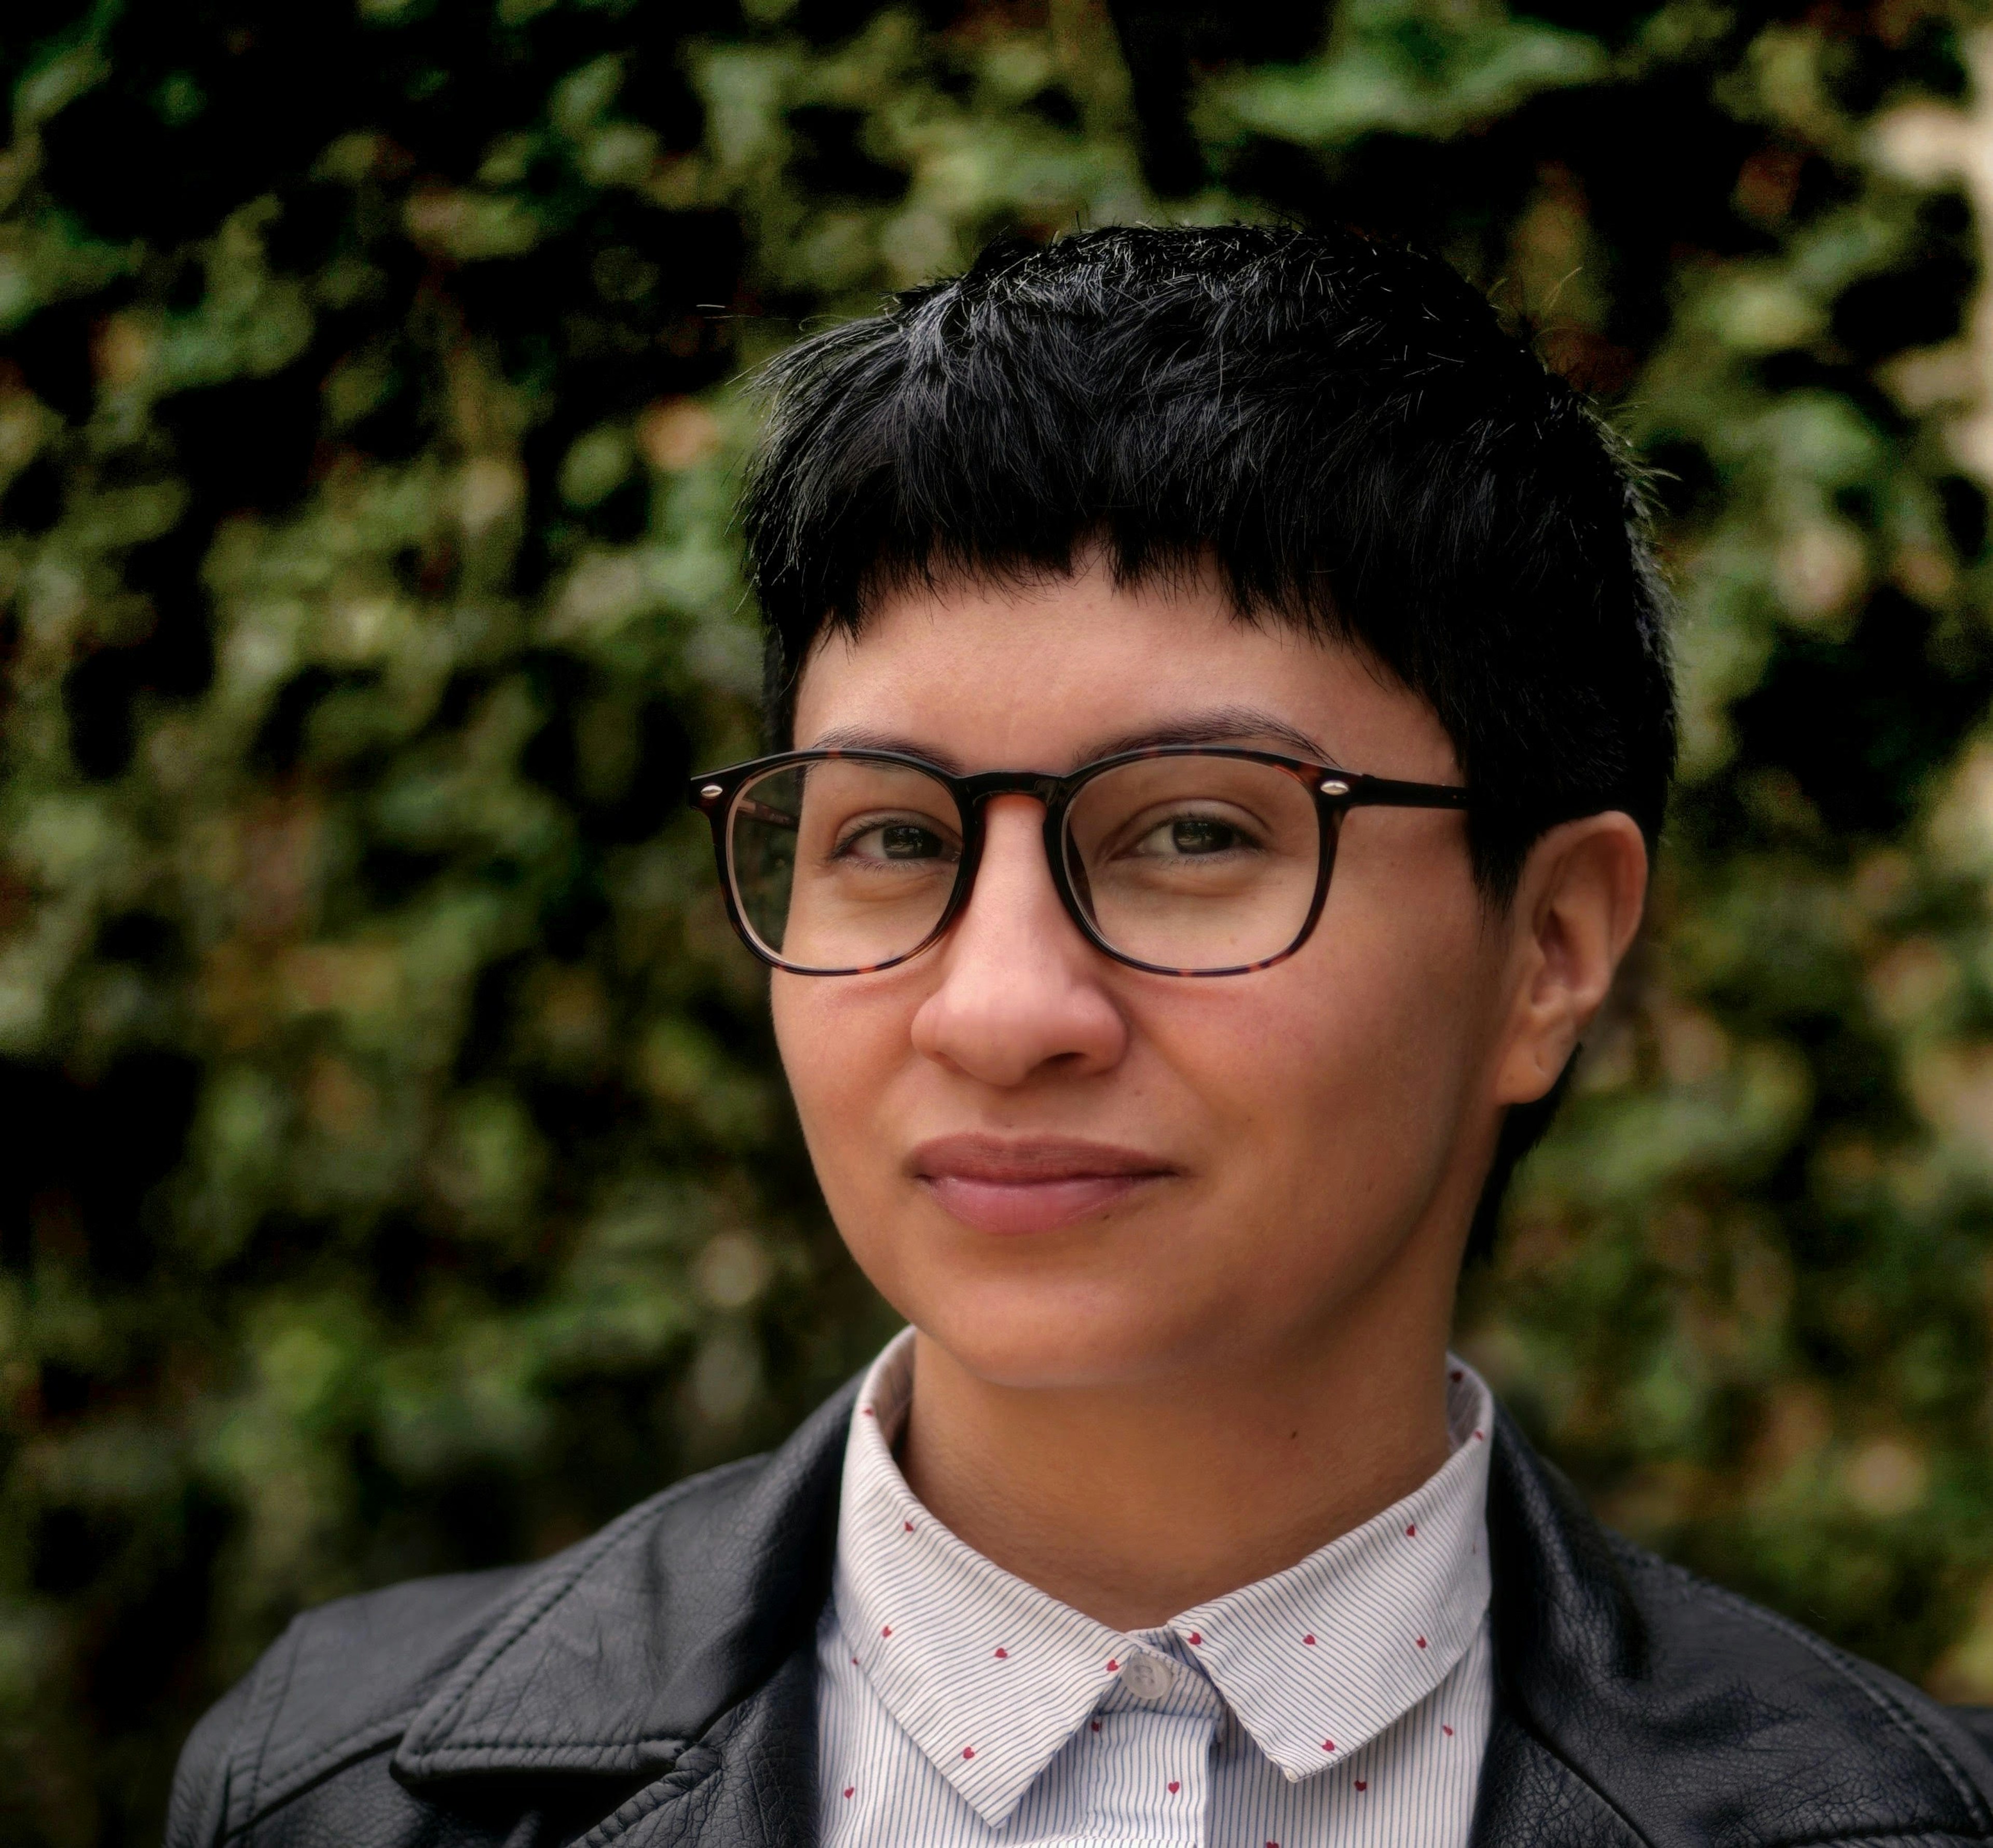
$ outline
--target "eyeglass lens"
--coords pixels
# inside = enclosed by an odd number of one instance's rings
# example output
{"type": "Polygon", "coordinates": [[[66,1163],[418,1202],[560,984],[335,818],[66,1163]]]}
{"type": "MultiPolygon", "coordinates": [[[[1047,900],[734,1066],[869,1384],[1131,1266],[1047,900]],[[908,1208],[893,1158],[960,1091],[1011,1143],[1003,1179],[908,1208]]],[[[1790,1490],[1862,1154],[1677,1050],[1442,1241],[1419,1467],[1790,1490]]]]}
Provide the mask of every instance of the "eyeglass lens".
{"type": "MultiPolygon", "coordinates": [[[[1166,968],[1204,972],[1253,964],[1283,954],[1305,929],[1317,883],[1322,841],[1318,810],[1310,790],[1284,770],[1247,759],[1191,755],[1137,760],[1095,775],[1074,796],[1063,830],[1064,871],[1077,903],[1102,940],[1121,956],[1166,968]]],[[[957,884],[965,837],[964,820],[947,785],[926,773],[901,765],[840,758],[774,768],[744,786],[732,804],[728,837],[730,873],[740,914],[761,946],[781,963],[826,973],[868,969],[909,954],[932,936],[957,884]]]]}

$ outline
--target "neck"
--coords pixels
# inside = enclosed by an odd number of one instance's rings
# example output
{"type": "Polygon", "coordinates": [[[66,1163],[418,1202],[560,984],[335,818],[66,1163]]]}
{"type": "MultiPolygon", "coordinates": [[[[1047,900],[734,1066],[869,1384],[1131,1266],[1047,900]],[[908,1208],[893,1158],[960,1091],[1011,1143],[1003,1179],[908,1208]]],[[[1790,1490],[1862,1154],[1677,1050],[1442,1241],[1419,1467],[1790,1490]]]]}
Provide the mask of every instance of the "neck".
{"type": "Polygon", "coordinates": [[[1036,1389],[997,1384],[971,1374],[924,1334],[916,1334],[913,1401],[900,1460],[913,1492],[946,1527],[995,1563],[1096,1620],[1123,1631],[1161,1626],[1178,1614],[1290,1566],[1413,1491],[1448,1455],[1444,1359],[1447,1323],[1444,1312],[1419,1317],[1360,1312],[1280,1361],[1222,1357],[1160,1379],[1110,1388],[1036,1389]]]}

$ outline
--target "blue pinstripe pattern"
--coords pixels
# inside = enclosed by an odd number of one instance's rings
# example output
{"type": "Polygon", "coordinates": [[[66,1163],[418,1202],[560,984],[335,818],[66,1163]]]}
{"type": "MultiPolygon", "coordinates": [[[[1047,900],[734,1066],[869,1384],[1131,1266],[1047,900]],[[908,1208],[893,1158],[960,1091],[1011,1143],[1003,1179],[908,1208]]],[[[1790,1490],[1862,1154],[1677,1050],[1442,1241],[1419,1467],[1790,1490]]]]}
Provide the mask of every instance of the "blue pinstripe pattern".
{"type": "Polygon", "coordinates": [[[1003,1571],[933,1520],[908,1490],[891,1449],[911,1386],[911,1333],[890,1345],[868,1374],[848,1439],[834,1588],[819,1630],[820,1814],[826,1848],[918,1843],[925,1848],[1465,1848],[1489,1727],[1492,1693],[1485,1514],[1491,1396],[1471,1369],[1451,1361],[1449,1460],[1412,1495],[1286,1571],[1184,1613],[1162,1628],[1130,1634],[1109,1629],[1003,1571]]]}

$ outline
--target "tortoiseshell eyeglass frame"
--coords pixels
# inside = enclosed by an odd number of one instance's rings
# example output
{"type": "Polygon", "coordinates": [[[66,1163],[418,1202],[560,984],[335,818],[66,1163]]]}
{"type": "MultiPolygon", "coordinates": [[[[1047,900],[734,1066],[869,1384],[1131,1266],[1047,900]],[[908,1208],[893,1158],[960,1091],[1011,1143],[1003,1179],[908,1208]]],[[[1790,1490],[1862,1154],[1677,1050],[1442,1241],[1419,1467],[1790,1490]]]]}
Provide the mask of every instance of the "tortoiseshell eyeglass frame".
{"type": "Polygon", "coordinates": [[[689,799],[711,824],[716,865],[730,922],[743,943],[761,961],[788,973],[813,976],[862,975],[892,968],[918,957],[943,936],[965,907],[973,885],[984,840],[983,806],[994,797],[1017,793],[1044,804],[1043,839],[1050,873],[1063,907],[1085,939],[1102,954],[1127,967],[1149,973],[1197,977],[1239,975],[1268,968],[1297,953],[1312,934],[1323,910],[1343,818],[1358,806],[1463,810],[1471,807],[1471,792],[1464,787],[1387,779],[1275,753],[1219,745],[1168,744],[1125,751],[1089,763],[1068,774],[1000,769],[960,777],[918,756],[887,751],[830,749],[781,753],[729,766],[692,779],[689,799]],[[1265,764],[1292,777],[1313,796],[1320,829],[1318,872],[1309,909],[1298,933],[1278,953],[1246,963],[1215,968],[1185,968],[1148,962],[1122,952],[1103,938],[1072,886],[1063,850],[1066,819],[1078,792],[1094,778],[1126,765],[1165,757],[1211,757],[1265,764]],[[729,846],[734,807],[746,784],[768,773],[816,761],[865,761],[921,772],[947,789],[962,820],[963,837],[954,887],[935,926],[918,945],[880,962],[847,967],[815,967],[788,961],[759,940],[746,919],[737,889],[729,846]]]}

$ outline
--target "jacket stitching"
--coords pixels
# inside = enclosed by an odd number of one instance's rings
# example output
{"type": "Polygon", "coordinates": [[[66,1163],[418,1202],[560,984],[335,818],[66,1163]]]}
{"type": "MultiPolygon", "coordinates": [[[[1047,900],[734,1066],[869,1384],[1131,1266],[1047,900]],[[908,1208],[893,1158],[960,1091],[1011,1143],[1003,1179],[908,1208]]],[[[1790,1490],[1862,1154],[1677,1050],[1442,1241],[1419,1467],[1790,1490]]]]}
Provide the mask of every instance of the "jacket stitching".
{"type": "MultiPolygon", "coordinates": [[[[365,1728],[350,1733],[333,1746],[327,1747],[285,1774],[282,1785],[254,1805],[241,1822],[224,1830],[223,1841],[234,1840],[262,1820],[306,1792],[313,1786],[331,1775],[391,1749],[397,1741],[401,1730],[415,1709],[379,1723],[383,1736],[364,1740],[365,1728]]],[[[699,1770],[693,1783],[681,1788],[694,1788],[721,1766],[716,1765],[699,1770]]],[[[659,1775],[669,1778],[676,1766],[666,1768],[659,1775]]],[[[661,1802],[671,1793],[665,1791],[656,1800],[661,1802]]]]}
{"type": "MultiPolygon", "coordinates": [[[[521,1746],[518,1739],[503,1737],[487,1740],[453,1740],[448,1746],[432,1748],[422,1754],[431,1763],[448,1763],[459,1754],[497,1749],[518,1749],[542,1761],[572,1751],[585,1750],[655,1749],[673,1751],[675,1757],[682,1757],[689,1747],[687,1741],[666,1737],[624,1736],[613,1739],[546,1741],[537,1745],[521,1746]]],[[[660,1774],[668,1774],[672,1767],[665,1767],[660,1774]]]]}
{"type": "MultiPolygon", "coordinates": [[[[1702,1579],[1680,1566],[1641,1552],[1615,1535],[1614,1545],[1626,1563],[1652,1570],[1656,1564],[1681,1586],[1709,1596],[1734,1611],[1796,1642],[1841,1677],[1859,1689],[1940,1771],[1971,1813],[1982,1841],[1993,1822],[1986,1798],[1942,1742],[1930,1733],[1916,1716],[1885,1689],[1869,1682],[1850,1658],[1783,1616],[1702,1579]]],[[[1915,1841],[1916,1836],[1837,1838],[1853,1841],[1915,1841]]]]}
{"type": "Polygon", "coordinates": [[[417,1709],[411,1708],[388,1718],[374,1720],[350,1730],[270,1780],[273,1793],[266,1802],[259,1802],[264,1781],[259,1775],[251,1792],[251,1815],[264,1814],[288,1800],[343,1758],[356,1759],[398,1740],[417,1709]]]}
{"type": "MultiPolygon", "coordinates": [[[[391,1734],[363,1748],[349,1751],[344,1759],[336,1763],[319,1764],[312,1775],[291,1783],[289,1780],[263,1803],[253,1806],[241,1822],[224,1829],[220,1840],[224,1843],[244,1836],[259,1822],[304,1795],[326,1778],[388,1750],[394,1742],[391,1734]]],[[[317,1754],[321,1761],[326,1754],[317,1754]]]]}

